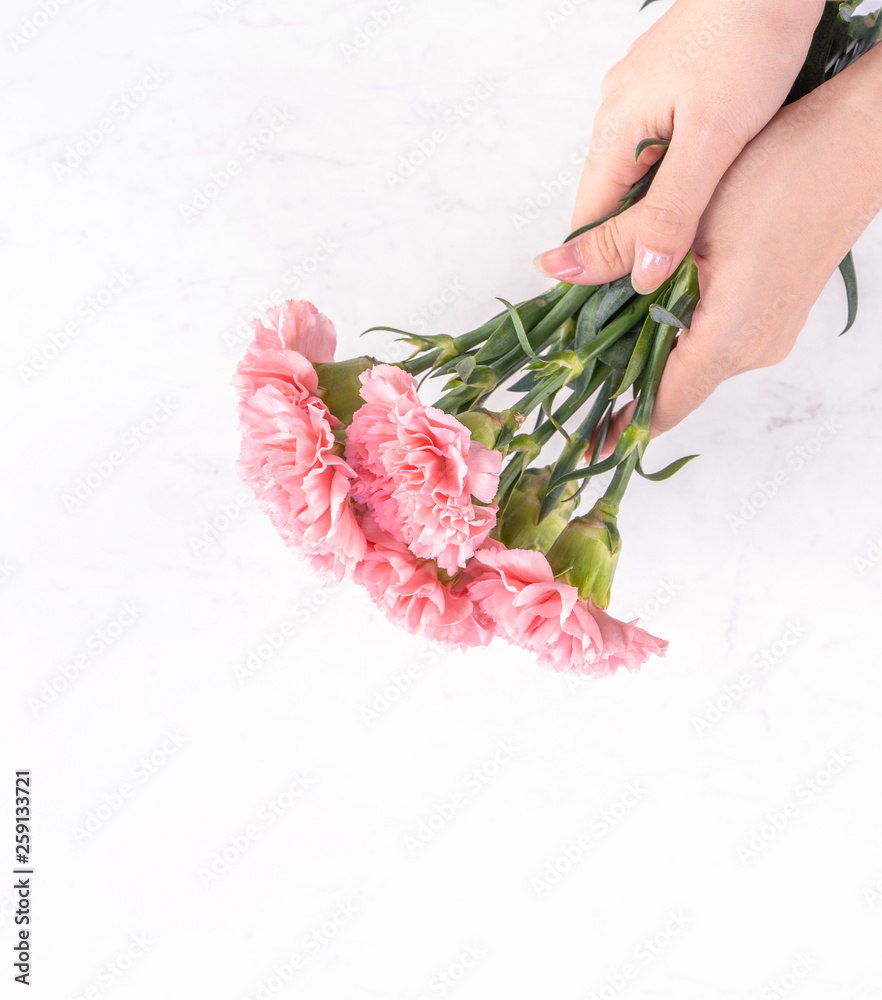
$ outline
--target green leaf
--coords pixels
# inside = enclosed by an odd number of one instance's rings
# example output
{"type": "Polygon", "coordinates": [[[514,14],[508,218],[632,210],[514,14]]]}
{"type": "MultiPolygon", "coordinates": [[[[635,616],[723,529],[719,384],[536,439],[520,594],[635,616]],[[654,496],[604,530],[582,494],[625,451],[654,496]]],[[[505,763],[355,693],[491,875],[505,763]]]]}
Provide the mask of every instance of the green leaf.
{"type": "MultiPolygon", "coordinates": [[[[579,311],[595,290],[593,286],[573,285],[566,285],[566,292],[552,308],[546,308],[540,319],[530,330],[530,342],[536,351],[542,351],[554,338],[556,333],[564,322],[579,311]]],[[[502,383],[519,373],[523,367],[524,353],[512,328],[514,348],[503,355],[490,362],[496,373],[498,383],[502,383]]],[[[506,322],[512,327],[510,317],[506,316],[506,322]]],[[[482,362],[481,351],[477,356],[477,361],[482,362]]]]}
{"type": "Polygon", "coordinates": [[[657,304],[650,305],[650,316],[657,324],[671,326],[681,329],[687,329],[687,324],[685,323],[663,307],[657,304]]]}
{"type": "Polygon", "coordinates": [[[690,253],[681,264],[674,276],[674,283],[666,294],[662,297],[665,304],[654,303],[649,306],[650,317],[661,326],[672,327],[679,330],[688,329],[691,324],[695,309],[700,299],[700,293],[698,282],[697,269],[690,253]]]}
{"type": "Polygon", "coordinates": [[[521,348],[525,354],[536,362],[540,362],[540,359],[531,346],[525,329],[522,321],[516,309],[507,300],[497,297],[500,302],[506,307],[511,318],[517,338],[521,348]]]}
{"type": "MultiPolygon", "coordinates": [[[[849,37],[862,44],[861,52],[876,43],[879,39],[882,28],[882,9],[872,13],[857,13],[856,8],[860,6],[860,0],[846,0],[839,5],[839,19],[846,24],[849,37]]],[[[854,54],[853,58],[857,57],[859,52],[854,54]]]]}
{"type": "MultiPolygon", "coordinates": [[[[650,350],[653,339],[659,328],[659,321],[650,314],[644,322],[632,352],[623,376],[613,395],[617,398],[633,385],[644,369],[650,350]]],[[[652,314],[654,306],[649,309],[652,314]]]]}
{"type": "Polygon", "coordinates": [[[564,426],[557,421],[552,410],[553,401],[553,397],[549,397],[542,401],[541,408],[542,412],[546,415],[547,420],[550,422],[557,432],[563,436],[567,444],[571,444],[572,440],[571,436],[564,426]]]}
{"type": "Polygon", "coordinates": [[[447,352],[450,357],[454,356],[457,350],[454,340],[450,335],[428,335],[418,334],[388,326],[380,325],[371,327],[362,332],[361,336],[376,331],[384,331],[400,334],[399,341],[403,341],[411,345],[419,353],[437,349],[443,352],[447,352]]]}
{"type": "MultiPolygon", "coordinates": [[[[491,363],[518,347],[518,340],[510,316],[506,310],[489,320],[485,327],[493,327],[487,339],[478,352],[477,359],[479,363],[491,363]]],[[[516,308],[526,329],[532,329],[553,306],[557,305],[560,301],[573,286],[566,283],[558,283],[546,292],[532,299],[519,303],[516,308]]]]}
{"type": "Polygon", "coordinates": [[[384,331],[398,333],[410,339],[424,341],[429,344],[431,339],[404,330],[387,326],[374,326],[364,330],[360,336],[364,336],[368,333],[376,331],[384,331]]]}
{"type": "MultiPolygon", "coordinates": [[[[581,398],[589,386],[594,376],[596,362],[591,362],[585,368],[580,376],[567,384],[573,395],[571,405],[581,398]]],[[[581,406],[580,402],[577,406],[581,406]]]]}
{"type": "Polygon", "coordinates": [[[847,324],[840,336],[849,331],[855,322],[858,308],[858,288],[853,253],[849,252],[840,264],[839,269],[845,284],[848,304],[848,311],[847,324]]]}
{"type": "Polygon", "coordinates": [[[556,487],[561,486],[567,483],[581,480],[585,480],[612,470],[621,462],[624,456],[614,453],[600,463],[593,463],[585,468],[561,476],[552,480],[550,487],[556,487]]]}
{"type": "Polygon", "coordinates": [[[609,283],[598,287],[595,292],[582,307],[578,314],[576,328],[574,336],[574,348],[578,351],[589,343],[596,336],[600,326],[597,318],[601,304],[609,287],[609,283]]]}
{"type": "Polygon", "coordinates": [[[579,312],[573,346],[577,352],[589,344],[616,313],[636,297],[629,275],[607,284],[600,286],[579,312]]]}
{"type": "Polygon", "coordinates": [[[461,385],[451,389],[433,405],[454,416],[463,411],[472,407],[485,391],[481,386],[461,385]]]}
{"type": "Polygon", "coordinates": [[[629,274],[611,283],[604,295],[599,307],[597,316],[598,328],[602,329],[619,311],[637,296],[632,284],[629,274]]]}
{"type": "Polygon", "coordinates": [[[441,364],[429,369],[424,378],[432,377],[431,378],[439,377],[443,375],[456,374],[459,365],[467,359],[475,360],[475,351],[468,351],[460,354],[441,364]]]}
{"type": "Polygon", "coordinates": [[[476,363],[474,356],[468,356],[461,359],[455,366],[455,371],[459,377],[464,383],[468,381],[469,376],[475,367],[476,363]]]}
{"type": "Polygon", "coordinates": [[[657,1],[655,0],[644,0],[644,1],[640,8],[641,11],[651,4],[652,3],[657,1]]]}
{"type": "Polygon", "coordinates": [[[805,96],[824,82],[836,36],[842,31],[843,25],[839,18],[837,5],[824,2],[821,18],[815,29],[808,53],[784,104],[791,104],[805,96]]]}
{"type": "Polygon", "coordinates": [[[550,396],[552,400],[567,381],[567,373],[565,369],[555,368],[553,372],[541,378],[530,392],[523,396],[513,407],[517,412],[526,416],[537,406],[550,396]]]}
{"type": "Polygon", "coordinates": [[[628,424],[621,433],[612,454],[602,461],[589,464],[586,468],[563,475],[552,474],[549,485],[549,490],[569,482],[584,480],[612,470],[617,466],[635,449],[640,453],[649,437],[649,431],[640,429],[632,424],[628,424]]]}
{"type": "Polygon", "coordinates": [[[673,476],[689,462],[700,456],[696,454],[684,457],[673,462],[658,472],[649,474],[644,472],[639,458],[635,469],[642,478],[655,482],[663,481],[673,476]]]}
{"type": "Polygon", "coordinates": [[[635,153],[635,162],[639,161],[640,157],[645,150],[653,146],[662,146],[666,148],[670,146],[670,140],[655,138],[648,138],[643,140],[637,145],[635,153]]]}
{"type": "Polygon", "coordinates": [[[639,338],[638,332],[632,332],[622,336],[600,356],[600,360],[614,369],[624,372],[627,368],[634,349],[639,338]]]}

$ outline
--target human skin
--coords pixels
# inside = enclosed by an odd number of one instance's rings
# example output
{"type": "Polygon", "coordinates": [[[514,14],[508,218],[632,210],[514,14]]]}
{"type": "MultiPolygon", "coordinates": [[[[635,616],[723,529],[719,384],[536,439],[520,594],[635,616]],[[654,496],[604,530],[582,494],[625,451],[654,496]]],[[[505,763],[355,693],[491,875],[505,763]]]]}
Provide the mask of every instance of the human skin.
{"type": "MultiPolygon", "coordinates": [[[[668,430],[696,408],[725,379],[750,370],[777,364],[789,354],[820,292],[859,236],[882,208],[882,45],[877,45],[847,69],[799,101],[784,108],[742,152],[720,182],[700,222],[693,246],[702,295],[689,330],[682,331],[665,367],[652,416],[652,435],[668,430]]],[[[632,402],[614,417],[603,453],[608,454],[634,409],[632,402]]]]}
{"type": "Polygon", "coordinates": [[[631,46],[627,55],[608,72],[601,86],[602,104],[596,116],[592,142],[580,182],[573,219],[573,229],[609,215],[626,192],[661,155],[660,147],[649,147],[635,163],[636,145],[646,138],[670,139],[670,145],[646,198],[626,212],[569,243],[536,259],[542,273],[580,283],[601,283],[630,273],[637,292],[652,292],[671,275],[691,247],[701,218],[722,176],[751,139],[764,128],[784,102],[803,63],[824,8],[824,0],[679,0],[631,46]]]}

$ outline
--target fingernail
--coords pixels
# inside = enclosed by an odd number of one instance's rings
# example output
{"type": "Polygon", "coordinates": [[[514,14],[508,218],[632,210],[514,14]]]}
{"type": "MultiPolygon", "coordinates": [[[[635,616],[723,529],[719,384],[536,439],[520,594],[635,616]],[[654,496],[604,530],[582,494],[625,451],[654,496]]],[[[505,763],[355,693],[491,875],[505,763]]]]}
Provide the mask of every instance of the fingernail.
{"type": "Polygon", "coordinates": [[[673,270],[674,255],[670,254],[660,254],[645,248],[638,238],[634,265],[631,276],[632,285],[637,293],[643,295],[653,292],[665,281],[669,278],[673,270]]]}
{"type": "Polygon", "coordinates": [[[573,241],[559,247],[543,253],[534,259],[534,267],[545,276],[553,278],[569,278],[580,274],[583,270],[581,259],[578,248],[573,241]]]}

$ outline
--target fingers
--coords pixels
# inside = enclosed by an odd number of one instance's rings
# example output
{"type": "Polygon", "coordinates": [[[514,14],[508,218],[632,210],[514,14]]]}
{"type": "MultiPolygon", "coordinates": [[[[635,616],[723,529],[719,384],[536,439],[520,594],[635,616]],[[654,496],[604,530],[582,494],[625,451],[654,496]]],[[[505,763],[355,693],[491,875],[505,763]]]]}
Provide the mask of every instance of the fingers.
{"type": "MultiPolygon", "coordinates": [[[[597,284],[613,280],[631,272],[634,289],[643,295],[654,291],[672,274],[692,245],[701,215],[707,206],[720,179],[741,150],[742,144],[732,135],[727,142],[718,134],[708,137],[709,129],[699,130],[688,127],[675,134],[664,160],[645,198],[631,209],[562,246],[540,255],[534,263],[542,274],[576,284],[597,284]]],[[[603,197],[616,188],[614,180],[608,179],[601,184],[603,197]]]]}
{"type": "Polygon", "coordinates": [[[571,226],[573,230],[607,216],[617,209],[630,189],[663,154],[663,148],[651,147],[645,150],[639,160],[635,161],[636,142],[620,128],[613,124],[612,119],[606,118],[602,122],[598,120],[589,153],[584,164],[577,193],[571,226]]]}

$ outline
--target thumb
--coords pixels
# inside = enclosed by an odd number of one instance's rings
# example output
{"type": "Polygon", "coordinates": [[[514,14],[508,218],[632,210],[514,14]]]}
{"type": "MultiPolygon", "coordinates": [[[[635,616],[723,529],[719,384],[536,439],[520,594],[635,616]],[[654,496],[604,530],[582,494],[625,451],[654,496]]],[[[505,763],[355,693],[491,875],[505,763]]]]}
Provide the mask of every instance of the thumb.
{"type": "Polygon", "coordinates": [[[654,291],[673,274],[693,244],[700,221],[720,182],[743,148],[743,144],[733,133],[728,140],[697,124],[675,135],[645,198],[635,207],[635,247],[631,282],[638,293],[647,294],[654,291]]]}
{"type": "Polygon", "coordinates": [[[722,177],[740,151],[737,141],[713,144],[719,137],[701,139],[694,129],[686,129],[685,134],[675,135],[646,197],[629,210],[557,248],[540,255],[535,262],[536,267],[547,276],[577,284],[599,284],[616,279],[630,272],[635,290],[641,294],[650,294],[672,275],[692,245],[700,219],[722,177]]]}

